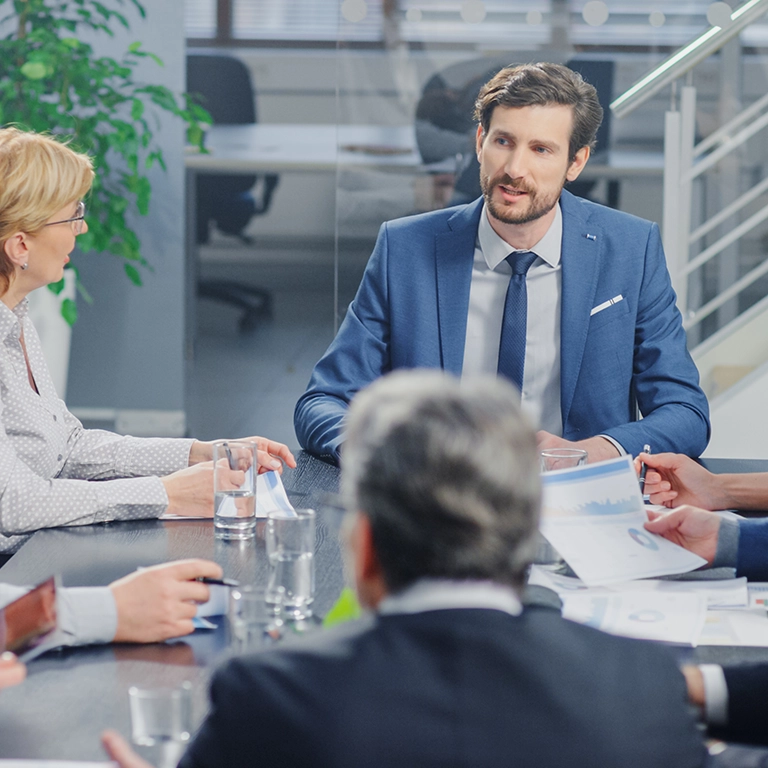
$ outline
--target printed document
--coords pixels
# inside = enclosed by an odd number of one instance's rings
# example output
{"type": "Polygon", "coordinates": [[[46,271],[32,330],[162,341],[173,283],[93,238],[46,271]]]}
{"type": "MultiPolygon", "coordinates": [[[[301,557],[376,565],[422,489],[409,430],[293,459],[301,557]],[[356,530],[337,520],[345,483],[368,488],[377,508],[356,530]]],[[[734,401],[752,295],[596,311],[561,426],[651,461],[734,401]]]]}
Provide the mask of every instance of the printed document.
{"type": "Polygon", "coordinates": [[[647,516],[631,457],[625,456],[616,459],[574,468],[547,472],[542,475],[543,486],[542,533],[587,586],[598,586],[651,577],[688,572],[707,564],[704,559],[644,529],[647,516]]]}

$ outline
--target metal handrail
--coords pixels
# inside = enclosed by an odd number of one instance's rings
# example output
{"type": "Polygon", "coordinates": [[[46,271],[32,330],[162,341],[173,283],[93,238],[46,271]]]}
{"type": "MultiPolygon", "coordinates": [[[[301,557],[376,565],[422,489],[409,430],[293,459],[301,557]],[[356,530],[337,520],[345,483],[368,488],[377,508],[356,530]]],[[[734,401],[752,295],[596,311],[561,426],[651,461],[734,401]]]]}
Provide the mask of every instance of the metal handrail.
{"type": "Polygon", "coordinates": [[[695,311],[690,311],[684,319],[683,325],[686,330],[699,323],[730,300],[734,298],[743,290],[768,272],[768,260],[766,260],[730,286],[713,299],[695,311]]]}
{"type": "Polygon", "coordinates": [[[748,0],[731,14],[731,23],[726,27],[712,27],[665,60],[611,103],[610,108],[617,119],[626,116],[672,82],[689,71],[740,33],[743,29],[768,11],[768,0],[748,0]]]}
{"type": "Polygon", "coordinates": [[[754,214],[729,232],[709,247],[700,253],[693,259],[689,261],[681,271],[681,275],[689,275],[694,271],[740,238],[768,218],[768,205],[754,214]]]}
{"type": "Polygon", "coordinates": [[[766,113],[746,127],[741,130],[738,134],[722,144],[719,148],[698,162],[684,175],[682,180],[687,182],[695,179],[744,143],[755,134],[768,125],[768,111],[766,113]]]}
{"type": "Polygon", "coordinates": [[[694,156],[696,157],[704,153],[723,140],[727,139],[740,125],[746,122],[765,108],[768,104],[768,94],[767,94],[743,110],[731,120],[716,130],[694,147],[694,156]]]}
{"type": "Polygon", "coordinates": [[[739,211],[755,199],[768,190],[768,176],[760,182],[712,217],[706,222],[690,233],[688,240],[690,245],[700,239],[726,220],[739,211]]]}

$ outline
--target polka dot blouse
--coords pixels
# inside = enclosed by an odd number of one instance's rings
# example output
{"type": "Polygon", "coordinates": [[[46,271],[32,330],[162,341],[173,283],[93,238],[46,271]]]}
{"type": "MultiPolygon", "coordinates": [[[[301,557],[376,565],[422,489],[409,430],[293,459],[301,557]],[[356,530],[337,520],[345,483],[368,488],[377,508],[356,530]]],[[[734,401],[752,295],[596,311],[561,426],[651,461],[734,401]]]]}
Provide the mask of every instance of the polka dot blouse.
{"type": "Polygon", "coordinates": [[[57,395],[41,350],[39,338],[27,313],[28,304],[26,298],[13,311],[0,301],[0,552],[15,551],[25,539],[24,535],[41,528],[156,517],[166,510],[168,499],[159,477],[187,466],[192,440],[121,436],[104,430],[85,430],[57,395]],[[31,388],[21,342],[22,327],[30,367],[38,392],[31,388]]]}

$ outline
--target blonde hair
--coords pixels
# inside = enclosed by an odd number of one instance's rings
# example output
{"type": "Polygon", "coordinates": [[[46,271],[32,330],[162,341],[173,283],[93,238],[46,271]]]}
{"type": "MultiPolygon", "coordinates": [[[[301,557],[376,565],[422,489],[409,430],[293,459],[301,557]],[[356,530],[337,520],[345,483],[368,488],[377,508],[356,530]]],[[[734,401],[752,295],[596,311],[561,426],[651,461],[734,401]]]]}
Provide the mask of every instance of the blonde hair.
{"type": "Polygon", "coordinates": [[[11,127],[0,129],[0,296],[7,291],[15,269],[4,250],[5,241],[15,232],[38,233],[52,216],[68,204],[83,198],[91,187],[94,176],[91,158],[76,152],[53,137],[11,127]]]}

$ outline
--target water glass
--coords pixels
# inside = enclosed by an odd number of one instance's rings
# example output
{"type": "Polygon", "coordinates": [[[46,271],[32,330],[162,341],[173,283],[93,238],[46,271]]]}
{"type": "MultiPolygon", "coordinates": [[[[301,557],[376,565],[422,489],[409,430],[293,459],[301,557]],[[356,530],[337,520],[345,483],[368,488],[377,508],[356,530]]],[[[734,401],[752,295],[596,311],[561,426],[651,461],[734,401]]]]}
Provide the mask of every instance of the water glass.
{"type": "Polygon", "coordinates": [[[152,688],[141,688],[133,685],[129,690],[129,699],[133,742],[138,745],[149,746],[170,742],[183,743],[189,740],[191,732],[191,684],[187,682],[178,687],[152,688]]]}
{"type": "Polygon", "coordinates": [[[540,451],[540,464],[541,472],[546,472],[585,465],[587,463],[588,455],[587,451],[581,449],[571,448],[561,448],[557,449],[546,449],[540,451]]]}
{"type": "Polygon", "coordinates": [[[315,566],[314,559],[316,524],[315,511],[310,509],[300,509],[295,511],[295,516],[288,516],[283,512],[272,513],[268,516],[266,545],[269,562],[269,579],[267,591],[267,600],[281,610],[286,619],[302,620],[312,616],[311,606],[314,599],[315,583],[315,566]]]}
{"type": "Polygon", "coordinates": [[[237,654],[260,650],[278,641],[282,635],[282,620],[275,615],[273,605],[267,603],[265,588],[246,585],[230,590],[228,613],[230,633],[230,647],[237,654]]]}
{"type": "Polygon", "coordinates": [[[257,447],[255,443],[247,441],[216,441],[213,445],[214,475],[214,527],[216,538],[242,540],[254,537],[256,528],[256,470],[257,447]],[[239,486],[241,476],[239,472],[244,473],[244,479],[239,486]]]}

